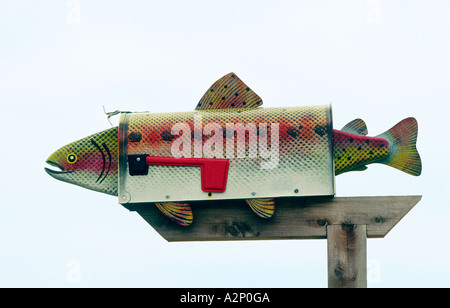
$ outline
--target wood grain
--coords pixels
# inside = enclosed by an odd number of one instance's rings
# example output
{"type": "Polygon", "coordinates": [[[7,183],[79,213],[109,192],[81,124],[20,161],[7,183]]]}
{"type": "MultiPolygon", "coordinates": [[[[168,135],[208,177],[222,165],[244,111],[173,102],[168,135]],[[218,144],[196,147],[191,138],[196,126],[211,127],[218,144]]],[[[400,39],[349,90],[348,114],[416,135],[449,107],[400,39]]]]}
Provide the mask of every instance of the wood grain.
{"type": "Polygon", "coordinates": [[[325,239],[327,235],[327,226],[334,225],[366,225],[367,238],[382,238],[421,200],[421,196],[383,196],[379,197],[331,197],[281,198],[276,200],[276,207],[274,216],[269,219],[263,219],[255,215],[243,200],[212,201],[191,203],[194,217],[192,226],[182,227],[175,224],[161,214],[153,204],[140,204],[127,207],[130,211],[135,211],[140,215],[167,241],[205,241],[238,240],[268,240],[291,239],[325,239]]]}
{"type": "Polygon", "coordinates": [[[367,288],[367,254],[366,225],[352,225],[344,224],[342,225],[327,225],[327,244],[328,266],[328,288],[367,288]]]}

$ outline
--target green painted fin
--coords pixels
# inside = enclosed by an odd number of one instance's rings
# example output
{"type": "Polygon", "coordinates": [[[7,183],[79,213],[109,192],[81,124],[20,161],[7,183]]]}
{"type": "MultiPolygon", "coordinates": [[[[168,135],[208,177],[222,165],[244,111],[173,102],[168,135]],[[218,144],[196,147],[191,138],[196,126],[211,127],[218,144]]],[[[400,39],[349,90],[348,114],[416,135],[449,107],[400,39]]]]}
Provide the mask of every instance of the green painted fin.
{"type": "Polygon", "coordinates": [[[268,199],[249,199],[245,200],[246,202],[255,213],[259,216],[263,218],[270,218],[273,216],[275,209],[275,200],[271,198],[266,198],[268,199]]]}
{"type": "Polygon", "coordinates": [[[193,214],[191,208],[188,203],[166,202],[164,203],[155,203],[158,209],[166,216],[174,222],[179,225],[184,226],[188,226],[192,224],[193,220],[193,214]]]}
{"type": "Polygon", "coordinates": [[[254,108],[262,106],[263,103],[261,98],[253,91],[234,73],[229,73],[221,78],[212,85],[203,96],[197,105],[195,110],[233,109],[244,108],[254,108]]]}
{"type": "Polygon", "coordinates": [[[365,135],[369,134],[368,133],[367,127],[365,123],[362,119],[356,119],[346,124],[341,130],[342,131],[354,134],[365,135]]]}

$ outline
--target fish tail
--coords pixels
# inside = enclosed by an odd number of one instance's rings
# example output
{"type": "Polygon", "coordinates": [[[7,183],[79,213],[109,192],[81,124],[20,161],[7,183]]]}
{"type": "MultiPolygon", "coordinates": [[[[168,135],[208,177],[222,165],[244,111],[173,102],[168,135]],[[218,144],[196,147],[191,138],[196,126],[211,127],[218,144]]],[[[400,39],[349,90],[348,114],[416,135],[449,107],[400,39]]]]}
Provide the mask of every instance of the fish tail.
{"type": "Polygon", "coordinates": [[[389,155],[380,162],[398,169],[411,175],[418,176],[421,174],[422,169],[422,165],[420,157],[416,147],[418,129],[418,125],[416,119],[411,117],[412,118],[406,118],[390,129],[377,137],[386,139],[389,143],[389,155]]]}

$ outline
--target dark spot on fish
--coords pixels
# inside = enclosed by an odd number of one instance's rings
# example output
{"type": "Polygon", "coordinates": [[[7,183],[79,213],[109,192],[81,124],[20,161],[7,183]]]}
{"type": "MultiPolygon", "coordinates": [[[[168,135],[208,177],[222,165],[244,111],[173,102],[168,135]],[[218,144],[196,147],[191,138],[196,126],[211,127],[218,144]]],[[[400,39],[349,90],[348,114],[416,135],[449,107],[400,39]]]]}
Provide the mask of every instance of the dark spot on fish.
{"type": "Polygon", "coordinates": [[[291,127],[289,127],[286,132],[288,134],[292,137],[294,138],[297,137],[297,136],[299,133],[295,128],[291,127]]]}
{"type": "Polygon", "coordinates": [[[223,132],[223,138],[226,139],[227,138],[226,129],[225,129],[221,132],[223,132]]]}
{"type": "Polygon", "coordinates": [[[257,106],[258,105],[262,104],[262,101],[258,101],[260,102],[257,102],[257,106]]]}
{"type": "Polygon", "coordinates": [[[351,138],[347,140],[351,143],[353,143],[354,139],[352,138],[351,138]]]}
{"type": "Polygon", "coordinates": [[[362,148],[360,145],[357,149],[357,150],[361,150],[362,148]]]}
{"type": "Polygon", "coordinates": [[[380,146],[381,148],[385,147],[385,144],[383,142],[380,146]]]}
{"type": "Polygon", "coordinates": [[[346,149],[344,148],[341,149],[343,150],[341,151],[346,152],[346,149]]]}
{"type": "Polygon", "coordinates": [[[349,156],[348,155],[347,160],[350,160],[351,158],[351,156],[349,156]]]}
{"type": "Polygon", "coordinates": [[[210,89],[210,92],[214,92],[214,89],[210,89]]]}
{"type": "Polygon", "coordinates": [[[166,130],[161,133],[162,140],[167,141],[171,141],[175,138],[174,137],[168,130],[166,130]]]}
{"type": "Polygon", "coordinates": [[[232,78],[236,78],[235,77],[234,73],[233,75],[231,75],[232,78]]]}
{"type": "Polygon", "coordinates": [[[228,88],[227,84],[226,86],[225,84],[224,88],[228,88]]]}
{"type": "Polygon", "coordinates": [[[241,103],[245,106],[246,104],[246,102],[241,103]]]}
{"type": "Polygon", "coordinates": [[[222,100],[225,100],[226,98],[227,97],[222,97],[222,100]]]}
{"type": "Polygon", "coordinates": [[[200,107],[202,107],[200,106],[202,105],[200,101],[197,106],[200,107]]]}
{"type": "Polygon", "coordinates": [[[326,130],[324,126],[318,125],[316,125],[314,129],[315,133],[321,137],[325,135],[326,130]]]}
{"type": "Polygon", "coordinates": [[[343,157],[339,156],[338,155],[337,160],[341,160],[341,158],[343,157]]]}
{"type": "Polygon", "coordinates": [[[368,140],[367,138],[365,141],[366,144],[369,144],[370,142],[369,138],[368,140]]]}
{"type": "Polygon", "coordinates": [[[233,103],[232,102],[231,107],[234,107],[236,105],[233,103]]]}
{"type": "Polygon", "coordinates": [[[140,133],[132,132],[131,132],[128,137],[129,142],[140,142],[142,139],[142,135],[140,133]]]}
{"type": "Polygon", "coordinates": [[[299,129],[302,129],[304,127],[301,125],[299,125],[299,129]]]}
{"type": "Polygon", "coordinates": [[[247,91],[249,91],[251,89],[247,87],[246,90],[247,91]]]}
{"type": "Polygon", "coordinates": [[[237,92],[236,91],[235,96],[238,96],[240,94],[237,92]]]}
{"type": "Polygon", "coordinates": [[[374,155],[374,153],[375,152],[371,151],[370,150],[369,155],[374,155]]]}
{"type": "Polygon", "coordinates": [[[209,102],[211,103],[208,105],[212,106],[213,104],[213,102],[209,102]]]}

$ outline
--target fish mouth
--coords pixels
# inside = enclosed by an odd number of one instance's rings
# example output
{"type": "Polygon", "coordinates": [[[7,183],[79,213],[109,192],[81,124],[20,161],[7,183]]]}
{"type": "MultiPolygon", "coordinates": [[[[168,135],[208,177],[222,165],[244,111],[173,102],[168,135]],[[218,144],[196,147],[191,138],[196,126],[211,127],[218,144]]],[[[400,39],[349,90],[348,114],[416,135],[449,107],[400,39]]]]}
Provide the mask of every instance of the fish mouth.
{"type": "Polygon", "coordinates": [[[64,171],[65,169],[60,165],[52,161],[46,161],[47,164],[53,167],[55,167],[59,169],[59,170],[52,169],[48,168],[44,168],[46,172],[50,175],[59,175],[72,173],[74,171],[64,171]]]}

